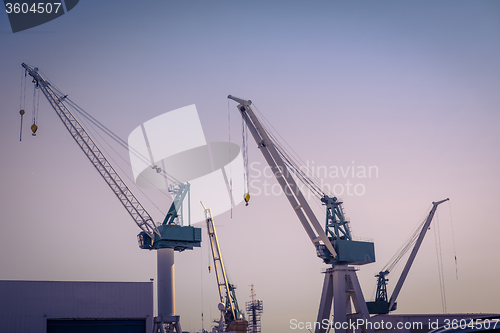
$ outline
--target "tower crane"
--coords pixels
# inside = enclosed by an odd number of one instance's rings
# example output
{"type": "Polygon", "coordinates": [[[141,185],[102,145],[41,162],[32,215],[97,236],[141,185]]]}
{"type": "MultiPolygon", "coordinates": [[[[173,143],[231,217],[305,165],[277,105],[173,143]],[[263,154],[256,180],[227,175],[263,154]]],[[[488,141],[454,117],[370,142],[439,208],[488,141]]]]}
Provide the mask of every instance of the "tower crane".
{"type": "MultiPolygon", "coordinates": [[[[137,199],[84,128],[71,112],[65,102],[67,96],[58,91],[49,81],[40,74],[38,69],[23,63],[22,66],[32,78],[36,89],[40,89],[75,141],[115,194],[141,230],[138,236],[139,245],[141,249],[157,250],[157,261],[158,315],[155,319],[155,332],[167,333],[174,332],[181,333],[180,318],[175,312],[174,258],[174,251],[182,251],[201,246],[201,228],[196,228],[190,225],[186,226],[177,224],[180,203],[189,191],[189,184],[179,184],[178,190],[175,194],[174,200],[164,221],[157,226],[151,216],[137,199]]],[[[149,161],[154,165],[154,161],[149,161]]]]}
{"type": "MultiPolygon", "coordinates": [[[[320,303],[317,320],[320,325],[315,327],[316,333],[324,333],[329,327],[329,319],[333,301],[335,322],[346,323],[351,320],[355,321],[361,319],[365,322],[370,321],[368,310],[354,268],[348,265],[361,265],[375,262],[374,246],[372,242],[363,242],[353,240],[348,220],[344,217],[342,202],[336,197],[325,194],[320,186],[311,181],[266,128],[262,124],[251,107],[253,102],[229,95],[228,98],[238,103],[237,108],[246,124],[284,193],[315,248],[318,257],[331,267],[326,270],[324,283],[320,303]],[[320,224],[291,174],[292,173],[299,179],[314,193],[318,196],[322,204],[326,206],[326,220],[324,226],[320,224]],[[351,300],[354,305],[354,313],[351,305],[351,300]]],[[[334,330],[338,333],[347,331],[345,327],[334,330]]],[[[362,331],[372,331],[365,326],[362,331]]]]}
{"type": "Polygon", "coordinates": [[[397,309],[397,298],[424,238],[427,231],[428,230],[438,206],[439,205],[449,200],[449,198],[436,202],[432,202],[432,207],[417,237],[416,233],[410,238],[409,242],[404,246],[400,252],[396,254],[393,258],[375,277],[377,277],[377,287],[375,301],[371,302],[367,302],[368,309],[371,314],[386,314],[397,309]],[[387,287],[388,280],[386,277],[410,248],[414,244],[413,248],[392,294],[388,300],[387,287]]]}
{"type": "Polygon", "coordinates": [[[216,332],[226,332],[247,333],[248,322],[245,319],[243,312],[239,308],[235,292],[236,286],[230,283],[228,279],[222,258],[222,254],[220,248],[211,210],[202,204],[206,219],[207,228],[211,249],[218,288],[220,301],[219,308],[221,312],[221,319],[217,328],[216,327],[216,332]]]}

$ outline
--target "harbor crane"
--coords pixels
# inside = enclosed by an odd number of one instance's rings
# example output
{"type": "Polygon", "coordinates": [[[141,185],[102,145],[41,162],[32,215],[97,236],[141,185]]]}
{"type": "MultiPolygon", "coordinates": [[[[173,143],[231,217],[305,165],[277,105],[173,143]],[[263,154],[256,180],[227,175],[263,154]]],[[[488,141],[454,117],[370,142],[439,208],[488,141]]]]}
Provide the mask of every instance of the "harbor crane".
{"type": "Polygon", "coordinates": [[[397,309],[397,303],[396,301],[399,294],[420,247],[427,231],[429,228],[438,206],[439,205],[449,200],[449,198],[446,199],[432,203],[432,207],[424,223],[423,224],[419,234],[415,233],[409,240],[399,253],[396,254],[393,258],[375,277],[377,277],[377,287],[375,301],[371,302],[367,302],[368,309],[371,314],[386,314],[397,309]],[[387,287],[388,280],[386,277],[397,264],[405,253],[410,249],[413,244],[414,244],[413,248],[392,294],[388,300],[387,287]]]}
{"type": "Polygon", "coordinates": [[[218,288],[220,301],[219,305],[219,309],[221,312],[221,319],[216,328],[216,332],[224,332],[247,333],[248,322],[245,319],[243,312],[239,308],[235,292],[236,286],[229,282],[224,265],[212,214],[211,210],[202,204],[206,219],[207,228],[211,249],[218,288]]]}
{"type": "MultiPolygon", "coordinates": [[[[354,267],[348,265],[364,265],[375,261],[374,246],[372,242],[355,241],[351,234],[350,223],[344,216],[342,203],[337,197],[326,194],[322,187],[312,181],[301,169],[270,132],[262,124],[253,111],[251,100],[246,100],[229,95],[228,98],[238,103],[237,108],[269,166],[310,239],[315,247],[317,255],[325,263],[331,266],[326,271],[317,319],[315,333],[323,333],[332,327],[329,320],[333,302],[334,321],[340,323],[341,328],[334,330],[338,333],[347,332],[344,323],[361,319],[366,323],[370,320],[369,314],[354,267]],[[320,224],[309,205],[292,175],[292,173],[306,185],[311,191],[317,195],[322,204],[326,206],[326,218],[324,226],[320,224]]],[[[364,325],[363,331],[373,331],[364,325]]]]}
{"type": "MultiPolygon", "coordinates": [[[[168,333],[176,332],[181,333],[180,318],[175,312],[174,258],[174,251],[190,250],[201,245],[201,228],[196,228],[192,226],[178,223],[180,204],[189,190],[189,184],[178,184],[173,202],[163,222],[156,225],[150,215],[130,190],[85,129],[70,111],[67,105],[67,96],[62,93],[40,74],[39,70],[24,63],[21,65],[32,78],[36,89],[40,89],[75,141],[115,194],[141,230],[138,236],[140,249],[157,250],[157,258],[158,316],[154,318],[155,332],[168,333]]],[[[157,162],[145,160],[154,168],[157,162]]],[[[32,128],[33,132],[37,130],[32,128]]]]}

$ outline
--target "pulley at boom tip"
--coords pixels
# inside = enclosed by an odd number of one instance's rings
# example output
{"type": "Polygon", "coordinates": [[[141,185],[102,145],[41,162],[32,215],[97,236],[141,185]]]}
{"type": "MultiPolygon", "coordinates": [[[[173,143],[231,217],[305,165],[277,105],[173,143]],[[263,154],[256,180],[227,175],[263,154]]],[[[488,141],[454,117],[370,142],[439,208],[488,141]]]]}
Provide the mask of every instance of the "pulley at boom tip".
{"type": "Polygon", "coordinates": [[[432,204],[437,206],[438,205],[442,203],[451,200],[448,198],[445,199],[437,202],[432,202],[432,204]]]}
{"type": "Polygon", "coordinates": [[[240,98],[232,96],[233,95],[228,95],[228,97],[227,98],[235,101],[241,104],[248,106],[252,104],[252,101],[250,100],[244,100],[240,98]]]}

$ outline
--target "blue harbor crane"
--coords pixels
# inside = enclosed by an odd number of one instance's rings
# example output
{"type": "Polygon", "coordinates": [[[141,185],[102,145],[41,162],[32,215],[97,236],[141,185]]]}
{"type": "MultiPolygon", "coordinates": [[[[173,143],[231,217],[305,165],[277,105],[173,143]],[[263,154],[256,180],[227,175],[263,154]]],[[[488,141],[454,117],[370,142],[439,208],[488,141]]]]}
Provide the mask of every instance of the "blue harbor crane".
{"type": "Polygon", "coordinates": [[[405,280],[421,245],[426,233],[429,228],[438,206],[439,205],[449,200],[448,198],[434,203],[432,203],[432,207],[427,217],[423,223],[419,233],[415,232],[409,239],[409,240],[402,248],[380,272],[375,276],[377,279],[377,285],[375,301],[367,302],[368,309],[371,314],[386,314],[397,309],[397,303],[396,301],[405,280]],[[392,294],[390,298],[388,298],[387,287],[387,276],[393,269],[404,255],[413,245],[413,248],[392,294]]]}
{"type": "MultiPolygon", "coordinates": [[[[181,333],[180,318],[175,312],[174,259],[174,251],[191,250],[195,247],[201,247],[201,228],[194,227],[189,225],[183,225],[181,210],[183,199],[189,195],[189,183],[175,184],[172,191],[174,195],[173,202],[163,222],[156,224],[150,215],[134,195],[107,159],[95,142],[69,109],[67,96],[62,93],[40,74],[39,70],[24,63],[21,65],[32,78],[36,89],[40,89],[75,141],[109,186],[141,230],[138,236],[139,245],[140,249],[157,250],[157,258],[158,315],[155,319],[155,332],[168,333],[181,333]]],[[[153,168],[159,170],[154,162],[144,158],[147,163],[153,168]]],[[[31,130],[35,132],[37,128],[31,130]]]]}
{"type": "MultiPolygon", "coordinates": [[[[355,268],[348,265],[364,265],[375,261],[374,242],[365,242],[354,240],[351,234],[350,222],[345,218],[341,201],[336,197],[327,193],[318,182],[311,179],[277,139],[268,128],[263,125],[252,109],[252,102],[229,95],[228,98],[238,103],[237,108],[261,152],[266,160],[294,211],[316,249],[317,256],[330,266],[326,271],[317,320],[320,325],[316,325],[315,333],[324,333],[328,328],[332,304],[334,309],[334,318],[336,322],[347,322],[351,320],[362,319],[366,322],[370,320],[369,313],[357,277],[355,268]],[[321,225],[302,193],[292,174],[298,179],[314,194],[326,208],[326,215],[325,224],[321,225]]],[[[346,328],[335,329],[336,333],[344,333],[346,328]]],[[[373,331],[364,325],[363,331],[368,332],[373,331]]]]}

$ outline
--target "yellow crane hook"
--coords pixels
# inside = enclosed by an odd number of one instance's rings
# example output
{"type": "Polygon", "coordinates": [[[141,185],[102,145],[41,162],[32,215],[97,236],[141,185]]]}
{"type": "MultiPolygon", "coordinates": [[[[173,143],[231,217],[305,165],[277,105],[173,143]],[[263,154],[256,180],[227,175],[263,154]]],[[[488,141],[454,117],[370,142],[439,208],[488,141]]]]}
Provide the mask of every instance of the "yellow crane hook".
{"type": "Polygon", "coordinates": [[[33,124],[31,127],[32,133],[33,131],[32,135],[35,136],[36,136],[36,132],[38,127],[36,124],[33,124]]]}

